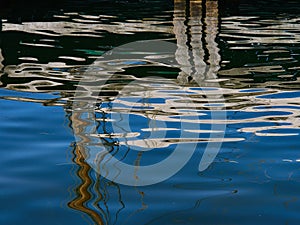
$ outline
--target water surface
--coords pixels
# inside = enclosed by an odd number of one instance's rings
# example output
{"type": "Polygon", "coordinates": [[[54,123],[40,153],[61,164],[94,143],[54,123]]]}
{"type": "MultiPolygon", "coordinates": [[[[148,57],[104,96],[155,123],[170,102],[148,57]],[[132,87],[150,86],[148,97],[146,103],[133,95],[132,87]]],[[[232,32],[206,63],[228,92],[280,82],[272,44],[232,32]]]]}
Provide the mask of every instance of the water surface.
{"type": "MultiPolygon", "coordinates": [[[[85,3],[65,1],[60,5],[28,6],[9,5],[1,9],[2,29],[0,36],[0,107],[1,191],[0,222],[4,224],[98,224],[296,224],[299,220],[300,161],[299,150],[300,97],[299,82],[300,57],[299,14],[300,4],[296,1],[261,1],[228,3],[208,0],[204,1],[156,1],[137,3],[89,1],[85,3]],[[157,163],[168,157],[178,148],[184,157],[193,146],[196,150],[186,165],[173,176],[161,182],[147,186],[128,186],[107,179],[97,173],[97,165],[109,165],[113,157],[131,165],[145,166],[157,163]],[[212,162],[205,164],[199,172],[199,164],[208,146],[220,147],[219,152],[210,152],[212,162]],[[91,111],[86,111],[90,101],[94,104],[91,111]],[[105,149],[110,154],[103,154],[100,149],[105,149]]],[[[142,180],[137,176],[131,176],[127,180],[142,180]]]]}

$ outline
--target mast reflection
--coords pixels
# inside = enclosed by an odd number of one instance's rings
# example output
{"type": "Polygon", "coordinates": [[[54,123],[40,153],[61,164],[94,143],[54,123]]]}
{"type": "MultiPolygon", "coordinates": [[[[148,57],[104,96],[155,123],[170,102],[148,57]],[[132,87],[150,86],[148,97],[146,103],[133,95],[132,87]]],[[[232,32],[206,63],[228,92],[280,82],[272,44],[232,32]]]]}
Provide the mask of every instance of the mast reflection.
{"type": "MultiPolygon", "coordinates": [[[[78,165],[77,175],[80,180],[80,183],[75,191],[76,197],[68,203],[69,207],[87,214],[97,225],[116,224],[118,219],[118,215],[125,206],[121,198],[121,190],[118,184],[105,179],[96,173],[93,173],[94,171],[86,161],[89,154],[84,145],[93,142],[90,138],[84,135],[85,134],[84,130],[90,127],[90,122],[80,113],[73,112],[70,118],[73,124],[73,129],[76,129],[77,134],[84,134],[79,137],[81,140],[74,147],[74,157],[73,161],[78,165]],[[112,201],[118,199],[118,203],[112,201]],[[110,208],[110,204],[114,206],[110,208]],[[116,205],[120,205],[117,209],[116,205]]],[[[106,133],[104,124],[101,131],[102,133],[106,133]]],[[[104,140],[109,146],[109,138],[104,140]]],[[[114,150],[112,146],[111,150],[114,150]]]]}
{"type": "MultiPolygon", "coordinates": [[[[77,175],[80,180],[81,183],[79,185],[76,189],[76,195],[77,195],[72,201],[68,203],[68,206],[74,209],[85,213],[98,225],[101,225],[108,224],[104,222],[104,218],[94,209],[92,209],[87,205],[90,200],[92,200],[92,196],[90,192],[90,188],[92,188],[92,184],[94,183],[93,179],[90,176],[91,167],[85,162],[85,158],[83,155],[82,151],[80,150],[80,146],[76,146],[74,150],[74,155],[76,155],[74,161],[78,166],[78,168],[77,175]]],[[[102,195],[100,195],[99,198],[102,199],[102,195]]]]}

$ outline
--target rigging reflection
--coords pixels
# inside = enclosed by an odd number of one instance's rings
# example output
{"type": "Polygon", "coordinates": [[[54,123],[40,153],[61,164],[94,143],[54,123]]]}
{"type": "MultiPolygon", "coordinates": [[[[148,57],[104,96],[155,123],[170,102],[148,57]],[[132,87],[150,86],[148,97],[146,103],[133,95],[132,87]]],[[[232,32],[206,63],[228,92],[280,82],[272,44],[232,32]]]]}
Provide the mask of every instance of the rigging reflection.
{"type": "MultiPolygon", "coordinates": [[[[88,215],[97,225],[108,224],[114,224],[116,223],[111,221],[115,218],[112,217],[113,212],[107,208],[110,193],[108,191],[113,187],[117,189],[117,194],[120,193],[119,185],[109,182],[103,183],[99,175],[95,173],[95,178],[91,175],[93,171],[89,164],[85,161],[88,153],[85,151],[84,146],[81,141],[81,143],[74,146],[74,161],[78,166],[77,174],[79,179],[80,179],[80,183],[75,192],[76,197],[71,201],[67,204],[72,208],[88,215]]],[[[89,126],[89,122],[82,119],[80,114],[73,114],[71,120],[75,125],[72,129],[84,129],[89,126]]],[[[85,143],[91,142],[88,137],[81,137],[85,143]]],[[[120,202],[121,206],[120,210],[125,207],[122,202],[120,194],[120,202]]],[[[115,216],[117,220],[117,212],[115,216]]],[[[74,131],[77,132],[81,131],[74,131]]]]}

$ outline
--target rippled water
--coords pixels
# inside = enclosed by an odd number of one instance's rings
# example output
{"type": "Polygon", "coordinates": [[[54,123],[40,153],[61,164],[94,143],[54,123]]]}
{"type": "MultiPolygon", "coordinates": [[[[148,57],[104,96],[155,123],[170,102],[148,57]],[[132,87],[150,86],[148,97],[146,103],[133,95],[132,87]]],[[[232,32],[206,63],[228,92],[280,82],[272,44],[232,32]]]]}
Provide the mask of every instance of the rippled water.
{"type": "Polygon", "coordinates": [[[299,221],[300,159],[299,153],[300,111],[299,61],[300,57],[300,19],[298,13],[300,5],[297,1],[207,1],[198,1],[104,2],[94,1],[81,2],[63,1],[58,5],[9,5],[0,10],[2,29],[0,33],[0,147],[2,154],[0,161],[0,200],[0,223],[9,225],[27,224],[182,224],[295,224],[299,221]],[[154,174],[143,174],[143,168],[173,158],[166,166],[157,167],[154,174]],[[127,170],[120,161],[135,167],[127,170]]]}

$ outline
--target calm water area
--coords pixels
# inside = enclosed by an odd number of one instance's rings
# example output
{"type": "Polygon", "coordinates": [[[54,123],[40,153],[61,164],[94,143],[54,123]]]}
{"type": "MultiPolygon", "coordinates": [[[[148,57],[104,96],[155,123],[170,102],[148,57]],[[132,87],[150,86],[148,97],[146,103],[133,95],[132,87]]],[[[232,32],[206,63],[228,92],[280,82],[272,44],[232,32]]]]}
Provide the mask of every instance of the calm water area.
{"type": "Polygon", "coordinates": [[[95,0],[81,1],[70,0],[30,2],[4,1],[0,7],[1,28],[0,39],[0,224],[7,225],[67,225],[207,225],[300,224],[300,13],[300,2],[296,0],[254,0],[207,0],[99,1],[95,0]]]}

